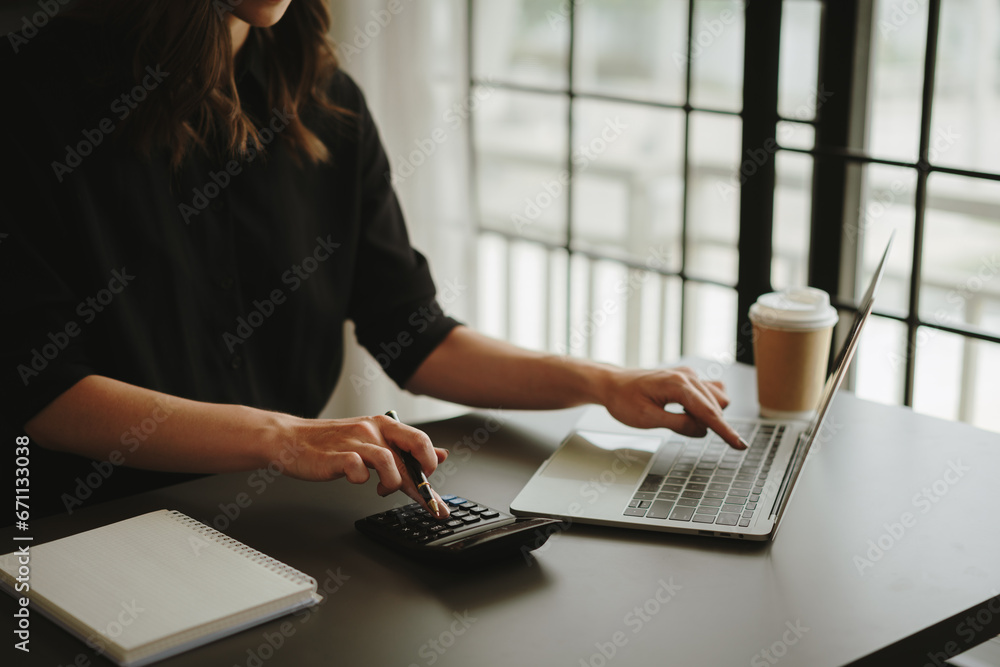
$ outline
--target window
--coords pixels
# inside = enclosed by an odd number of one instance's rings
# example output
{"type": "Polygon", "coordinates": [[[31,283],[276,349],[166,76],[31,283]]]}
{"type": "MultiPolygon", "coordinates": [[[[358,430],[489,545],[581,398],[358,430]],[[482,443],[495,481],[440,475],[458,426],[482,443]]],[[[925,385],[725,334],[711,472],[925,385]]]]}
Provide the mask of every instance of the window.
{"type": "Polygon", "coordinates": [[[1000,130],[992,122],[1000,102],[1000,11],[990,3],[955,0],[943,8],[938,0],[786,0],[782,3],[744,3],[734,0],[523,0],[503,3],[469,0],[469,82],[481,91],[471,126],[478,230],[480,327],[525,346],[624,364],[650,366],[691,354],[721,360],[752,358],[745,312],[761,292],[807,282],[828,290],[847,321],[892,229],[898,237],[876,309],[860,348],[851,382],[858,395],[1000,430],[1000,416],[986,406],[1000,391],[1000,175],[1000,130]],[[980,22],[961,21],[972,12],[987,13],[980,22]]]}
{"type": "Polygon", "coordinates": [[[470,83],[493,92],[475,109],[473,137],[480,258],[480,324],[486,331],[526,346],[632,365],[653,365],[684,353],[710,355],[731,351],[735,345],[739,188],[730,184],[738,174],[742,100],[743,6],[730,0],[697,2],[663,0],[560,2],[470,2],[470,83]],[[692,52],[686,48],[691,34],[704,45],[692,52]]]}
{"type": "MultiPolygon", "coordinates": [[[[856,43],[868,67],[831,66],[821,73],[852,87],[852,108],[834,116],[827,129],[821,112],[818,133],[846,139],[838,145],[830,140],[812,153],[827,164],[825,178],[814,182],[814,196],[830,204],[839,198],[843,207],[825,219],[841,216],[842,256],[837,277],[841,297],[855,297],[870,275],[891,230],[897,230],[897,242],[872,323],[859,349],[854,388],[861,397],[913,406],[917,411],[1000,431],[995,398],[1000,395],[1000,279],[1000,173],[1000,135],[992,122],[1000,98],[998,9],[989,3],[929,0],[918,2],[879,0],[872,2],[828,3],[824,22],[828,44],[841,39],[856,43]]],[[[854,298],[841,298],[840,306],[853,304],[854,298]]]]}

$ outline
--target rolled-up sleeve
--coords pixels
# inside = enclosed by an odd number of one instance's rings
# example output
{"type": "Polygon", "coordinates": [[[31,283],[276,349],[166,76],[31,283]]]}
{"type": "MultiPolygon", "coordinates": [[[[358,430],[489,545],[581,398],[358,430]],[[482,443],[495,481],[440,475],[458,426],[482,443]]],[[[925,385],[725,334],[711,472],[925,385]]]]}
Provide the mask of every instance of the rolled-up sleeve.
{"type": "Polygon", "coordinates": [[[371,353],[389,376],[402,387],[426,358],[459,322],[444,313],[436,297],[436,288],[425,257],[411,247],[402,212],[391,184],[389,163],[372,119],[362,99],[357,120],[360,132],[359,161],[361,196],[360,212],[361,222],[349,315],[355,324],[358,341],[371,353]]]}
{"type": "Polygon", "coordinates": [[[0,230],[0,283],[4,286],[6,307],[0,342],[0,395],[4,396],[4,418],[19,429],[39,411],[81,379],[96,372],[83,343],[88,333],[77,311],[83,301],[58,269],[72,246],[68,231],[61,221],[55,205],[57,194],[53,190],[51,172],[44,173],[38,160],[30,160],[20,141],[35,135],[26,127],[4,123],[0,135],[0,153],[8,164],[17,166],[0,179],[0,201],[5,202],[0,230]],[[11,127],[19,127],[16,136],[11,127]]]}

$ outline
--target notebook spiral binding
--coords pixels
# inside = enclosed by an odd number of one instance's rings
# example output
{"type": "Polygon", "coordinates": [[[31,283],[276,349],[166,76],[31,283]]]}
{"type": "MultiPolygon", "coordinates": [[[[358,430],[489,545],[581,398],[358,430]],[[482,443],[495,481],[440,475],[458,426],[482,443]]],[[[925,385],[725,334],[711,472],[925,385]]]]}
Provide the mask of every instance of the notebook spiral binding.
{"type": "Polygon", "coordinates": [[[238,541],[201,522],[175,510],[168,511],[168,516],[191,528],[206,539],[224,546],[263,566],[267,569],[295,583],[307,583],[313,586],[317,585],[316,580],[310,576],[238,541]]]}

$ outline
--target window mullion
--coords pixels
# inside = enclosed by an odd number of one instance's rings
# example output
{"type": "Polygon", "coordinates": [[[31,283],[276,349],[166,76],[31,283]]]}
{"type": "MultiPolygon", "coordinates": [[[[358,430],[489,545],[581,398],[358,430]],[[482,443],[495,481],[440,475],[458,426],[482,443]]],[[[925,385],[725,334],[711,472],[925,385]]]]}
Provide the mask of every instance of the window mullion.
{"type": "Polygon", "coordinates": [[[575,99],[575,73],[574,69],[576,32],[577,27],[575,2],[568,2],[569,37],[567,61],[567,136],[565,169],[569,176],[565,189],[566,221],[565,248],[567,252],[566,273],[566,349],[570,350],[572,345],[573,315],[572,303],[573,297],[572,263],[573,255],[573,196],[575,185],[575,176],[573,160],[573,154],[575,99]]]}
{"type": "Polygon", "coordinates": [[[940,0],[930,0],[928,7],[927,32],[924,67],[924,75],[921,104],[921,122],[914,206],[915,210],[914,233],[908,314],[908,337],[906,351],[906,371],[904,387],[904,405],[913,406],[914,382],[919,315],[923,246],[927,193],[927,182],[930,169],[929,157],[931,113],[936,69],[936,59],[940,13],[940,0]]]}
{"type": "MultiPolygon", "coordinates": [[[[865,165],[846,160],[836,153],[848,151],[864,151],[866,144],[868,97],[874,2],[867,0],[843,0],[825,5],[821,33],[819,69],[816,94],[816,154],[813,172],[808,284],[843,299],[854,302],[862,231],[859,225],[863,197],[865,165]],[[853,54],[853,58],[844,58],[844,52],[853,54]]],[[[840,347],[839,342],[848,332],[843,328],[831,349],[831,355],[840,347]]],[[[853,387],[853,371],[846,386],[853,387]]]]}
{"type": "Polygon", "coordinates": [[[738,277],[737,360],[752,364],[753,354],[751,339],[752,330],[748,317],[749,308],[760,294],[770,291],[770,270],[772,250],[775,174],[774,152],[777,148],[779,46],[780,42],[782,2],[754,2],[745,5],[745,27],[743,91],[743,132],[741,151],[740,229],[738,247],[739,266],[738,277]],[[747,156],[759,155],[762,150],[769,156],[759,166],[747,156]],[[747,163],[757,167],[751,175],[741,167],[747,163]]]}

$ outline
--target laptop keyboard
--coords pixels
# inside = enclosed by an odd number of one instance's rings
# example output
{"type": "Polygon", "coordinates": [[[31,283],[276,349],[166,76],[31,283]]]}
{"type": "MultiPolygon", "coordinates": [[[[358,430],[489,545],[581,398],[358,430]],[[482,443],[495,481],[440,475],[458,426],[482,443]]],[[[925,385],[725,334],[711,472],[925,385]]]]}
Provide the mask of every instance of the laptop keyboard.
{"type": "Polygon", "coordinates": [[[748,423],[735,425],[736,430],[751,446],[743,451],[734,450],[715,433],[704,439],[685,441],[682,449],[668,470],[649,472],[624,511],[625,516],[731,526],[748,527],[753,518],[777,449],[786,427],[781,425],[748,423]]]}

